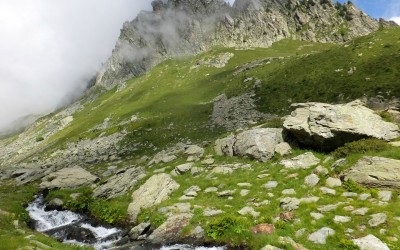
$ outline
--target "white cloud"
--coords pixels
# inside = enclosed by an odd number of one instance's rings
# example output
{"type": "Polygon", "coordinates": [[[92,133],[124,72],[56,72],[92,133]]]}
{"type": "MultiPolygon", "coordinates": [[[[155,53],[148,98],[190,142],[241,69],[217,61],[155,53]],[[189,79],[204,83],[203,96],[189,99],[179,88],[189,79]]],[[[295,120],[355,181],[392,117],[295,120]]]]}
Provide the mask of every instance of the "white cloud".
{"type": "Polygon", "coordinates": [[[400,25],[400,16],[396,17],[393,17],[389,19],[395,22],[400,25]]]}
{"type": "Polygon", "coordinates": [[[82,91],[86,85],[87,80],[94,75],[101,65],[111,53],[124,21],[132,20],[141,9],[151,9],[150,0],[143,1],[121,0],[59,0],[55,1],[41,0],[14,0],[12,1],[0,1],[0,128],[11,121],[24,115],[50,111],[59,105],[74,93],[82,91]]]}

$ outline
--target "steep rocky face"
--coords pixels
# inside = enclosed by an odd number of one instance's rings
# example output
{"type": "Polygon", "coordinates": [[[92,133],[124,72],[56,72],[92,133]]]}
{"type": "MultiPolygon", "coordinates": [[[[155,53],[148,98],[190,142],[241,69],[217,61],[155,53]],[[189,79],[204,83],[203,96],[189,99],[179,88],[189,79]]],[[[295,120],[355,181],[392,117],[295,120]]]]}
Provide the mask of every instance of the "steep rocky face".
{"type": "Polygon", "coordinates": [[[112,55],[106,63],[97,78],[97,83],[109,88],[130,78],[143,74],[160,62],[168,58],[197,54],[217,45],[246,48],[253,47],[268,47],[274,42],[287,38],[324,42],[344,42],[358,36],[365,35],[379,28],[379,23],[364,13],[352,4],[335,5],[330,1],[302,0],[237,0],[232,7],[221,0],[204,0],[200,1],[188,0],[158,0],[152,2],[153,12],[141,12],[135,20],[125,23],[112,55]]]}

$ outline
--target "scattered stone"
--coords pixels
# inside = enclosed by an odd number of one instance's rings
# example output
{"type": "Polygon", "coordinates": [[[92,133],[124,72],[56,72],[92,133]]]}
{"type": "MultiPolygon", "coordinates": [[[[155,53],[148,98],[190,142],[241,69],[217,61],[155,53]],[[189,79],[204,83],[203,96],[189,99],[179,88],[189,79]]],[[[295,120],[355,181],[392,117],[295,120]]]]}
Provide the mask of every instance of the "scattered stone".
{"type": "Polygon", "coordinates": [[[146,234],[149,230],[151,226],[151,224],[149,223],[142,223],[132,228],[129,232],[129,236],[132,240],[136,240],[140,237],[139,236],[146,234]]]}
{"type": "Polygon", "coordinates": [[[171,216],[175,214],[188,213],[192,212],[191,211],[191,204],[189,203],[177,203],[170,206],[160,208],[158,211],[168,216],[171,216]]]}
{"type": "Polygon", "coordinates": [[[308,240],[316,244],[326,244],[326,241],[329,236],[333,236],[335,233],[336,232],[332,229],[328,227],[324,227],[309,235],[308,240]]]}
{"type": "Polygon", "coordinates": [[[291,211],[296,210],[299,208],[300,200],[296,198],[287,197],[280,200],[280,204],[281,208],[287,211],[291,211]]]}
{"type": "Polygon", "coordinates": [[[258,179],[262,179],[270,176],[270,174],[261,174],[257,176],[258,179]]]}
{"type": "Polygon", "coordinates": [[[252,187],[252,184],[248,183],[238,183],[237,185],[240,187],[252,187]]]}
{"type": "Polygon", "coordinates": [[[176,166],[174,170],[173,170],[177,175],[181,175],[191,170],[191,168],[195,165],[192,163],[186,163],[184,164],[183,164],[176,166]]]}
{"type": "Polygon", "coordinates": [[[300,238],[301,237],[306,233],[307,229],[305,228],[301,228],[303,229],[298,229],[300,230],[296,231],[295,236],[296,238],[300,238]]]}
{"type": "Polygon", "coordinates": [[[261,212],[257,212],[253,209],[255,208],[249,207],[245,207],[243,208],[239,211],[238,212],[239,214],[244,216],[246,215],[250,215],[254,217],[255,218],[259,217],[260,213],[261,212]]]}
{"type": "Polygon", "coordinates": [[[282,249],[271,245],[267,245],[265,246],[260,250],[284,250],[282,249]]]}
{"type": "Polygon", "coordinates": [[[233,173],[234,169],[233,169],[229,167],[217,166],[219,167],[215,167],[211,172],[211,174],[229,174],[233,173]]]}
{"type": "Polygon", "coordinates": [[[213,164],[214,164],[215,160],[212,158],[208,158],[202,161],[201,162],[202,165],[206,165],[209,166],[213,164]]]}
{"type": "Polygon", "coordinates": [[[89,172],[78,166],[74,166],[76,167],[66,168],[62,169],[56,172],[52,173],[47,176],[43,178],[42,182],[40,185],[41,189],[53,189],[57,188],[64,189],[75,189],[84,186],[88,186],[94,183],[100,179],[89,172]]]}
{"type": "Polygon", "coordinates": [[[362,238],[352,240],[354,244],[360,248],[360,250],[390,250],[390,248],[378,238],[372,235],[368,235],[362,238]]]}
{"type": "Polygon", "coordinates": [[[347,206],[343,208],[346,212],[350,212],[354,210],[355,208],[352,206],[347,206]]]}
{"type": "Polygon", "coordinates": [[[326,168],[320,165],[318,165],[314,170],[313,172],[316,174],[325,176],[329,174],[329,170],[326,168]]]}
{"type": "Polygon", "coordinates": [[[392,199],[392,192],[390,191],[379,191],[378,193],[378,197],[381,201],[388,202],[392,199]]]}
{"type": "Polygon", "coordinates": [[[337,169],[335,168],[341,167],[347,164],[348,162],[346,158],[343,158],[336,160],[331,166],[332,169],[337,169]]]}
{"type": "Polygon", "coordinates": [[[329,177],[326,181],[326,186],[331,188],[338,187],[342,186],[342,183],[340,179],[336,178],[329,177]]]}
{"type": "Polygon", "coordinates": [[[337,209],[338,206],[344,204],[340,202],[339,203],[327,205],[321,206],[317,208],[318,211],[323,213],[325,212],[329,212],[334,210],[337,209]]]}
{"type": "Polygon", "coordinates": [[[297,192],[293,189],[286,189],[282,191],[282,194],[285,195],[295,195],[296,193],[297,192]]]}
{"type": "Polygon", "coordinates": [[[300,199],[300,203],[315,203],[319,201],[320,199],[320,197],[312,196],[314,197],[305,197],[300,199]]]}
{"type": "Polygon", "coordinates": [[[288,143],[284,142],[277,144],[275,148],[275,153],[278,153],[279,155],[284,156],[288,155],[292,153],[292,149],[290,145],[288,143]]]}
{"type": "Polygon", "coordinates": [[[63,200],[62,200],[58,198],[55,198],[51,200],[46,208],[50,210],[58,210],[62,209],[64,204],[63,200]]]}
{"type": "Polygon", "coordinates": [[[369,210],[369,208],[363,207],[365,208],[360,208],[353,211],[352,214],[355,215],[364,216],[369,210]]]}
{"type": "Polygon", "coordinates": [[[365,194],[360,194],[358,198],[360,200],[364,201],[370,198],[371,196],[371,194],[369,193],[363,193],[365,194]]]}
{"type": "Polygon", "coordinates": [[[280,237],[279,236],[278,241],[280,244],[289,245],[294,249],[297,250],[308,250],[308,249],[304,247],[304,246],[300,244],[295,242],[292,238],[288,237],[280,237]]]}
{"type": "Polygon", "coordinates": [[[216,187],[209,187],[205,189],[204,192],[205,193],[209,193],[218,192],[218,188],[216,187]]]}
{"type": "Polygon", "coordinates": [[[386,223],[387,217],[387,215],[383,213],[379,213],[371,215],[372,219],[368,221],[369,225],[372,227],[376,227],[382,224],[386,223]]]}
{"type": "Polygon", "coordinates": [[[320,181],[319,177],[315,174],[312,174],[305,177],[305,184],[311,187],[312,187],[316,186],[319,182],[320,181]]]}
{"type": "Polygon", "coordinates": [[[132,203],[129,204],[128,211],[133,221],[136,221],[138,215],[141,209],[155,206],[168,199],[172,193],[180,187],[180,185],[172,179],[170,175],[162,173],[162,174],[153,175],[137,190],[132,194],[132,203]]]}
{"type": "Polygon", "coordinates": [[[263,187],[267,189],[272,189],[277,187],[278,186],[278,182],[276,181],[270,181],[263,185],[263,187]]]}
{"type": "Polygon", "coordinates": [[[337,223],[346,223],[351,221],[351,217],[345,216],[339,216],[337,214],[334,218],[334,222],[337,223]]]}
{"type": "Polygon", "coordinates": [[[168,153],[164,150],[155,155],[151,161],[149,161],[148,166],[151,166],[155,164],[164,163],[168,163],[173,161],[177,159],[177,157],[168,153]]]}
{"type": "Polygon", "coordinates": [[[351,192],[344,192],[343,194],[342,192],[342,197],[356,197],[359,195],[357,193],[351,192]]]}
{"type": "Polygon", "coordinates": [[[250,192],[250,190],[244,189],[240,191],[240,194],[242,197],[247,196],[250,192]]]}
{"type": "Polygon", "coordinates": [[[233,195],[235,192],[235,190],[224,190],[226,191],[222,191],[217,193],[218,197],[228,197],[233,196],[233,195]]]}
{"type": "Polygon", "coordinates": [[[275,226],[272,224],[259,224],[250,229],[250,231],[254,234],[261,234],[270,235],[274,233],[275,231],[275,226]]]}
{"type": "Polygon", "coordinates": [[[321,162],[320,161],[320,160],[314,156],[311,152],[308,152],[306,153],[290,159],[288,160],[284,160],[280,161],[280,164],[289,169],[306,169],[316,165],[321,162]]]}
{"type": "Polygon", "coordinates": [[[220,210],[213,208],[207,208],[203,211],[203,215],[207,217],[211,217],[224,213],[222,210],[220,210]]]}
{"type": "Polygon", "coordinates": [[[336,195],[336,191],[333,189],[332,189],[325,187],[321,187],[320,190],[323,194],[336,195]]]}
{"type": "Polygon", "coordinates": [[[116,174],[105,182],[94,189],[93,194],[94,197],[98,198],[111,199],[123,195],[133,188],[136,184],[146,176],[146,171],[142,168],[125,168],[116,172],[116,174]]]}
{"type": "Polygon", "coordinates": [[[342,173],[342,177],[345,181],[350,179],[361,185],[372,188],[379,188],[400,189],[400,160],[397,160],[379,157],[373,157],[365,156],[357,162],[354,166],[347,170],[342,173]]]}
{"type": "Polygon", "coordinates": [[[188,157],[187,160],[187,161],[191,162],[192,161],[196,161],[200,159],[203,155],[204,153],[204,149],[196,145],[191,145],[185,150],[184,154],[188,157]]]}
{"type": "Polygon", "coordinates": [[[324,215],[320,213],[312,212],[310,214],[313,219],[318,220],[324,217],[324,215]]]}
{"type": "Polygon", "coordinates": [[[194,176],[196,176],[202,173],[204,170],[202,167],[198,167],[194,166],[195,167],[192,167],[190,171],[191,171],[191,175],[194,176]]]}
{"type": "Polygon", "coordinates": [[[378,115],[371,110],[363,106],[362,102],[355,101],[350,103],[334,105],[321,103],[307,103],[291,104],[295,109],[290,116],[286,117],[283,127],[288,131],[301,143],[305,145],[316,147],[327,150],[332,150],[349,142],[357,140],[363,137],[369,137],[386,140],[391,140],[399,137],[399,130],[398,126],[392,123],[386,122],[378,115]]]}

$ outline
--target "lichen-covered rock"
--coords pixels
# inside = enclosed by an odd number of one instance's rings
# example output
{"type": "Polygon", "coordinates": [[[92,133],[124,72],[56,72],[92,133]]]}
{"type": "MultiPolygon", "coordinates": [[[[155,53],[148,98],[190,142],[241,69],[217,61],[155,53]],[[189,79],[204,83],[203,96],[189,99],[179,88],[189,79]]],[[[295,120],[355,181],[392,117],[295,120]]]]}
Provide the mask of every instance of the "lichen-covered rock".
{"type": "Polygon", "coordinates": [[[162,173],[163,174],[154,175],[147,180],[141,187],[132,194],[132,202],[129,204],[128,211],[133,221],[136,221],[138,215],[141,209],[151,207],[156,205],[168,199],[173,192],[181,186],[172,179],[170,175],[162,173]]]}
{"type": "Polygon", "coordinates": [[[178,214],[170,216],[167,220],[166,222],[165,222],[152,233],[148,238],[149,241],[154,244],[166,244],[174,242],[181,237],[181,233],[183,228],[184,228],[190,224],[190,219],[192,218],[193,214],[189,213],[181,213],[183,214],[178,214]]]}
{"type": "Polygon", "coordinates": [[[400,189],[400,160],[398,160],[380,157],[370,157],[366,156],[361,159],[353,166],[349,169],[343,172],[341,176],[345,181],[350,179],[364,186],[374,188],[379,188],[400,189]]]}
{"type": "Polygon", "coordinates": [[[366,236],[361,238],[355,239],[352,240],[354,244],[360,248],[360,250],[390,250],[390,248],[384,243],[379,239],[373,235],[368,235],[366,236]]]}
{"type": "Polygon", "coordinates": [[[43,189],[52,189],[56,188],[67,189],[73,189],[78,188],[84,186],[88,186],[100,179],[89,172],[78,166],[69,168],[65,168],[53,173],[49,174],[48,176],[44,177],[40,186],[43,189]]]}
{"type": "Polygon", "coordinates": [[[306,169],[316,165],[320,163],[320,159],[314,156],[314,154],[310,152],[308,152],[303,154],[292,158],[287,160],[284,160],[280,161],[280,164],[289,169],[306,169]]]}
{"type": "Polygon", "coordinates": [[[283,142],[282,129],[272,128],[259,128],[255,129],[247,130],[235,136],[231,135],[226,138],[220,139],[216,141],[215,145],[215,149],[218,154],[224,154],[230,156],[236,155],[241,156],[246,156],[250,158],[265,162],[273,157],[275,153],[275,149],[277,145],[283,142]]]}
{"type": "Polygon", "coordinates": [[[284,128],[292,134],[300,143],[308,146],[320,148],[326,150],[331,150],[343,145],[348,142],[354,141],[363,138],[374,138],[386,140],[391,140],[400,136],[398,126],[392,123],[386,122],[378,115],[371,110],[367,108],[359,101],[355,101],[347,104],[334,105],[321,103],[301,103],[292,105],[295,109],[290,116],[287,117],[284,122],[284,128]]]}
{"type": "Polygon", "coordinates": [[[126,168],[118,171],[114,176],[109,179],[104,183],[96,188],[93,193],[94,197],[101,198],[109,199],[117,197],[126,193],[133,187],[142,179],[147,175],[143,168],[126,168]]]}

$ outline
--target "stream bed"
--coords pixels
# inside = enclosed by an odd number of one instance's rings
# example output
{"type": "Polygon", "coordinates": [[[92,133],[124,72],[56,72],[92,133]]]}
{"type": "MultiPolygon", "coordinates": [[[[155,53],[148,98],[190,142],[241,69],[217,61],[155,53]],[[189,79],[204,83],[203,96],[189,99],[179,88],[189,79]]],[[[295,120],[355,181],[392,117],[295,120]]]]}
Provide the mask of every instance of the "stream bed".
{"type": "MultiPolygon", "coordinates": [[[[32,221],[31,226],[37,231],[47,234],[61,242],[68,244],[74,244],[91,246],[98,250],[102,250],[109,249],[118,245],[118,242],[122,240],[124,233],[122,229],[104,225],[100,225],[85,215],[81,215],[71,211],[63,210],[65,211],[50,210],[46,209],[47,206],[43,195],[39,195],[35,200],[30,203],[26,209],[32,221]]],[[[149,249],[153,250],[157,249],[162,250],[224,250],[224,247],[197,247],[189,245],[179,245],[165,246],[160,248],[148,247],[142,245],[140,249],[149,249]]]]}

